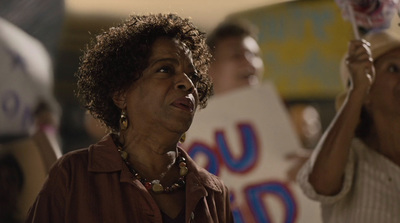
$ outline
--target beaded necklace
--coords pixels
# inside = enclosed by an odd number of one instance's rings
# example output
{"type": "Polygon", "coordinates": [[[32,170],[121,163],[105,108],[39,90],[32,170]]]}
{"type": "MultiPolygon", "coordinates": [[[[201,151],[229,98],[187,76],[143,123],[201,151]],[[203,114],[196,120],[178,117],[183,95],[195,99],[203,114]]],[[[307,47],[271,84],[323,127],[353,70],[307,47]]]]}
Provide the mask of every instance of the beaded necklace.
{"type": "Polygon", "coordinates": [[[160,180],[155,180],[149,181],[147,180],[138,173],[132,166],[128,160],[128,153],[121,148],[123,147],[118,144],[120,144],[116,139],[115,142],[122,159],[127,166],[129,170],[134,176],[137,180],[138,180],[144,185],[147,190],[152,191],[156,193],[170,193],[182,188],[186,185],[185,178],[188,172],[188,169],[186,165],[186,158],[182,157],[180,153],[178,153],[177,162],[180,169],[180,176],[177,181],[170,186],[164,187],[160,182],[160,180]]]}

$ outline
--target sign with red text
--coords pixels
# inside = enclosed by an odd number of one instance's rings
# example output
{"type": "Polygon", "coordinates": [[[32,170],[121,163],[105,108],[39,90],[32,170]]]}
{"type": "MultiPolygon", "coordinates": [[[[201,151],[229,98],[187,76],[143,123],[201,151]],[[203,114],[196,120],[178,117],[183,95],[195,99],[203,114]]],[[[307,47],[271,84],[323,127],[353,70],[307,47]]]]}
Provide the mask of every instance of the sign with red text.
{"type": "Polygon", "coordinates": [[[300,150],[300,143],[292,127],[287,113],[273,85],[268,82],[259,87],[241,89],[228,94],[211,98],[207,107],[197,112],[192,125],[188,132],[183,146],[197,163],[212,173],[220,177],[230,189],[231,197],[231,205],[236,223],[249,223],[253,222],[266,223],[288,223],[292,222],[317,223],[321,222],[319,203],[307,199],[302,193],[298,185],[288,177],[288,173],[295,163],[285,157],[300,150]]]}

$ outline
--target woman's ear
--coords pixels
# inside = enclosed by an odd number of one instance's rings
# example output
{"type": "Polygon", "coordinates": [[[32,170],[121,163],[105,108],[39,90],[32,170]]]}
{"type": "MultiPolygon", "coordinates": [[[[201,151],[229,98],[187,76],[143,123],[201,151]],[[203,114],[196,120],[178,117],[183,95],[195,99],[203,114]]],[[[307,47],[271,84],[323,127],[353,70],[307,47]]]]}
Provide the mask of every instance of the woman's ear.
{"type": "Polygon", "coordinates": [[[115,105],[121,109],[124,109],[126,106],[126,91],[118,91],[114,93],[112,98],[114,102],[115,105]]]}

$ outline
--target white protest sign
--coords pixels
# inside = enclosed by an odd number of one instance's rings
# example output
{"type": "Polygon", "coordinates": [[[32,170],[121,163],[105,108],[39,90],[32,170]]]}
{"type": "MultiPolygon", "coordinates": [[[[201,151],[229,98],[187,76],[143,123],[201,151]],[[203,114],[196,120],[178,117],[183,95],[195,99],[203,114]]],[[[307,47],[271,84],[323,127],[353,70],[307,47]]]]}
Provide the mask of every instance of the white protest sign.
{"type": "Polygon", "coordinates": [[[290,153],[300,150],[300,143],[292,127],[287,113],[272,83],[267,82],[258,88],[246,88],[224,95],[211,98],[206,109],[197,112],[192,125],[188,132],[183,146],[197,163],[221,178],[229,188],[231,193],[231,203],[236,223],[243,222],[247,223],[256,222],[269,223],[292,222],[317,223],[321,222],[319,204],[305,197],[296,183],[288,180],[287,173],[294,163],[284,158],[290,153]]]}

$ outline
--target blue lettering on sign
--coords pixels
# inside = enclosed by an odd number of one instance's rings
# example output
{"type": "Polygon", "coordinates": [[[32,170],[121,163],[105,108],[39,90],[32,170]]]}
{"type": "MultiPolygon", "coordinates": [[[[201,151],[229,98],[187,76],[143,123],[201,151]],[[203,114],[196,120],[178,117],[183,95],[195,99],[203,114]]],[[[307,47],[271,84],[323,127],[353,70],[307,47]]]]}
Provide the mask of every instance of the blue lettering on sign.
{"type": "Polygon", "coordinates": [[[285,214],[284,221],[286,223],[290,223],[295,222],[297,215],[297,208],[296,203],[293,196],[288,188],[284,184],[277,182],[266,182],[264,183],[250,186],[245,189],[246,197],[248,200],[249,205],[255,216],[258,222],[271,223],[271,220],[268,213],[267,209],[264,205],[262,200],[263,196],[272,195],[279,197],[284,205],[285,214]]]}
{"type": "Polygon", "coordinates": [[[207,156],[208,160],[207,166],[205,167],[204,168],[211,173],[215,175],[219,175],[219,168],[220,170],[219,163],[221,162],[219,162],[217,154],[211,149],[205,145],[200,143],[194,143],[190,148],[188,151],[189,156],[195,159],[196,155],[201,154],[203,154],[207,156]]]}
{"type": "Polygon", "coordinates": [[[233,204],[236,204],[234,192],[233,194],[233,191],[230,191],[230,203],[232,204],[231,209],[232,209],[232,213],[234,220],[235,223],[245,223],[244,218],[243,220],[243,216],[239,208],[234,206],[233,204]]]}
{"type": "MultiPolygon", "coordinates": [[[[242,153],[241,157],[235,159],[231,154],[224,131],[217,131],[215,135],[216,144],[210,147],[202,143],[195,142],[188,148],[188,154],[194,159],[201,154],[205,155],[208,161],[206,168],[208,171],[218,176],[222,166],[226,166],[231,172],[243,174],[247,171],[251,170],[258,162],[260,147],[255,129],[251,124],[239,124],[238,127],[241,137],[242,147],[242,153]]],[[[258,223],[271,223],[271,219],[267,209],[262,200],[263,196],[271,195],[276,196],[281,200],[284,205],[285,218],[284,216],[285,223],[290,223],[295,222],[297,215],[297,206],[293,195],[285,184],[275,181],[263,181],[265,182],[249,185],[241,193],[246,197],[247,205],[251,212],[243,214],[241,208],[243,204],[239,206],[232,190],[230,195],[230,199],[232,206],[232,212],[235,222],[239,223],[243,223],[250,220],[258,223]]]]}
{"type": "Polygon", "coordinates": [[[23,129],[29,129],[32,125],[34,123],[34,119],[32,110],[30,106],[25,104],[21,103],[21,99],[17,92],[13,90],[10,90],[3,92],[1,96],[1,110],[4,117],[15,122],[19,122],[14,124],[20,127],[23,129]]]}
{"type": "Polygon", "coordinates": [[[20,108],[20,101],[18,96],[17,93],[11,90],[4,92],[3,95],[1,97],[1,105],[3,113],[4,114],[9,118],[12,118],[16,116],[17,115],[20,108]]]}
{"type": "Polygon", "coordinates": [[[228,168],[232,170],[232,172],[240,173],[245,172],[251,169],[256,163],[258,157],[258,152],[259,150],[257,140],[255,135],[254,130],[251,125],[245,124],[241,124],[237,127],[239,127],[241,137],[243,145],[242,148],[242,156],[238,158],[234,158],[231,152],[231,150],[227,144],[226,139],[224,132],[220,131],[216,132],[216,138],[217,146],[221,154],[221,157],[228,168]]]}

